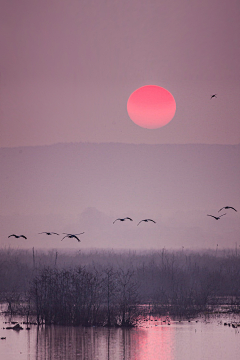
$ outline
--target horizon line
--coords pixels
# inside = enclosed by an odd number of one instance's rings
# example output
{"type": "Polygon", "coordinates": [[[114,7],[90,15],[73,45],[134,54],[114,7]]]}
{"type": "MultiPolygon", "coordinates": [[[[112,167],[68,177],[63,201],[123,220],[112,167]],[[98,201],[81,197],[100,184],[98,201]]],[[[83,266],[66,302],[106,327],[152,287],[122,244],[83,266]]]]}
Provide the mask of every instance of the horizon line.
{"type": "Polygon", "coordinates": [[[104,145],[108,144],[115,145],[122,145],[143,146],[186,146],[193,145],[200,146],[198,145],[205,146],[239,146],[240,142],[235,144],[210,143],[158,143],[154,144],[144,143],[135,143],[115,142],[111,141],[107,142],[98,142],[84,141],[81,141],[77,142],[58,142],[50,144],[45,144],[39,145],[41,144],[31,145],[27,145],[5,146],[0,146],[0,150],[9,149],[27,148],[40,147],[48,147],[60,145],[74,145],[78,144],[93,145],[104,145]]]}

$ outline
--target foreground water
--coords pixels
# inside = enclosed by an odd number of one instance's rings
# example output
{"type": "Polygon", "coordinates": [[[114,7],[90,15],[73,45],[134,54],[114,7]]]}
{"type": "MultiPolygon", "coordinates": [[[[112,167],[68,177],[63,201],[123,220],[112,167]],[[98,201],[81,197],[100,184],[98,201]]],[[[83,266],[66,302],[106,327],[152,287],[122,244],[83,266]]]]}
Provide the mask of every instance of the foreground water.
{"type": "Polygon", "coordinates": [[[239,318],[229,317],[223,317],[200,318],[196,320],[186,321],[170,321],[170,325],[162,319],[151,318],[143,322],[139,327],[131,329],[66,327],[58,326],[39,327],[35,325],[30,325],[30,330],[26,330],[27,325],[21,324],[24,330],[16,331],[6,329],[6,321],[16,320],[20,323],[27,319],[23,318],[8,318],[0,316],[0,337],[7,337],[0,340],[0,359],[9,360],[21,359],[28,360],[38,360],[59,359],[68,360],[72,359],[87,360],[182,360],[194,359],[198,360],[215,359],[219,360],[238,359],[240,355],[240,327],[225,326],[223,322],[239,322],[239,318]]]}

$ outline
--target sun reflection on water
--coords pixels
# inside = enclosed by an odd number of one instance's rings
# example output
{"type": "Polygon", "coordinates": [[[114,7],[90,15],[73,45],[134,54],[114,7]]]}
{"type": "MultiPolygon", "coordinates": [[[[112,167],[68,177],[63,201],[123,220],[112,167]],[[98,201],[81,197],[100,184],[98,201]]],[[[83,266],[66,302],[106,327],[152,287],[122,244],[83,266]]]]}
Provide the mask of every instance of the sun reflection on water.
{"type": "MultiPolygon", "coordinates": [[[[184,360],[193,359],[198,360],[214,358],[221,360],[228,358],[238,358],[240,351],[240,328],[235,328],[231,326],[224,326],[224,322],[216,318],[209,321],[203,319],[188,321],[165,321],[165,319],[148,318],[135,328],[110,328],[94,327],[90,328],[59,326],[40,326],[32,325],[30,330],[26,331],[25,326],[23,331],[5,330],[5,324],[6,318],[2,317],[2,328],[0,328],[0,337],[3,336],[4,340],[0,340],[0,359],[9,360],[14,360],[18,355],[27,360],[70,360],[74,359],[81,360],[184,360]]],[[[233,321],[240,323],[238,318],[233,321]]],[[[17,320],[21,324],[22,318],[17,320]]]]}
{"type": "Polygon", "coordinates": [[[136,333],[136,347],[137,351],[136,356],[132,359],[137,360],[155,359],[158,360],[173,360],[173,347],[175,328],[172,327],[168,321],[163,322],[159,319],[150,319],[141,330],[136,333]]]}

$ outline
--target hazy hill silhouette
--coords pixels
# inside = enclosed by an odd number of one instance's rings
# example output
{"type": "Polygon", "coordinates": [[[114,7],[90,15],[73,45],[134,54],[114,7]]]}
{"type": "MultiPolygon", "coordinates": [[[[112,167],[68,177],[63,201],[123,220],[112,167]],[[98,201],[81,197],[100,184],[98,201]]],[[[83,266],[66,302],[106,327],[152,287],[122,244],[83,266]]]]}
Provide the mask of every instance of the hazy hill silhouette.
{"type": "MultiPolygon", "coordinates": [[[[195,242],[192,238],[201,229],[203,238],[212,234],[214,239],[218,236],[219,228],[208,222],[212,219],[202,217],[207,213],[216,214],[219,208],[229,205],[240,209],[240,170],[239,166],[240,154],[240,145],[137,145],[108,143],[102,144],[80,143],[36,147],[0,148],[0,162],[1,168],[0,179],[2,243],[7,232],[39,232],[46,228],[50,231],[80,232],[88,230],[99,235],[99,244],[109,245],[108,237],[113,236],[112,229],[107,227],[115,218],[129,216],[135,220],[131,225],[124,222],[125,230],[130,227],[128,234],[131,234],[131,239],[122,244],[126,246],[137,237],[134,226],[143,218],[154,218],[158,224],[158,229],[147,231],[162,231],[160,237],[169,238],[169,245],[180,245],[184,239],[190,244],[195,242]],[[96,212],[101,213],[102,220],[94,223],[96,212]],[[88,219],[82,215],[88,208],[96,210],[90,211],[88,219]],[[104,239],[100,236],[104,232],[104,239]]],[[[240,230],[235,221],[237,213],[223,219],[229,226],[221,230],[221,234],[230,233],[234,242],[235,232],[240,230]]],[[[144,246],[143,238],[138,245],[144,246]]],[[[114,241],[119,242],[117,237],[114,241]]]]}

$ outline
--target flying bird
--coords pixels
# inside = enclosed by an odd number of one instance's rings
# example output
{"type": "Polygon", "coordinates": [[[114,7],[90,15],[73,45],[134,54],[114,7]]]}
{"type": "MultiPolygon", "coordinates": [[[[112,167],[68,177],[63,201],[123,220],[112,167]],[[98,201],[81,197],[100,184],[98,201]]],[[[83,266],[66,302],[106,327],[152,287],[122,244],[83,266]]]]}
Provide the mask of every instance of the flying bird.
{"type": "Polygon", "coordinates": [[[66,237],[65,235],[61,241],[65,238],[67,237],[70,238],[75,238],[79,243],[80,241],[80,239],[76,236],[79,235],[84,234],[84,232],[77,234],[70,234],[64,233],[62,234],[66,234],[66,237]]]}
{"type": "Polygon", "coordinates": [[[227,213],[223,214],[218,217],[211,215],[207,214],[207,216],[213,217],[214,219],[219,220],[222,216],[227,215],[225,214],[227,213]]]}
{"type": "Polygon", "coordinates": [[[228,206],[226,206],[222,208],[217,212],[219,212],[224,209],[232,209],[237,212],[237,211],[234,207],[228,206]]]}
{"type": "Polygon", "coordinates": [[[58,233],[52,232],[42,232],[40,233],[39,234],[54,235],[52,234],[60,235],[58,233]]]}
{"type": "Polygon", "coordinates": [[[215,98],[213,97],[217,98],[217,94],[213,94],[210,99],[215,98]]]}
{"type": "Polygon", "coordinates": [[[12,236],[16,238],[19,238],[24,237],[22,238],[26,239],[28,238],[24,235],[20,235],[12,234],[13,235],[9,235],[8,238],[12,237],[12,236]]]}
{"type": "Polygon", "coordinates": [[[114,221],[113,224],[117,221],[120,220],[118,221],[123,221],[128,220],[133,221],[130,217],[126,217],[124,218],[119,218],[114,221]]]}
{"type": "Polygon", "coordinates": [[[137,225],[137,226],[142,222],[147,222],[152,221],[150,222],[156,223],[154,220],[150,219],[144,219],[140,221],[137,225]]]}

